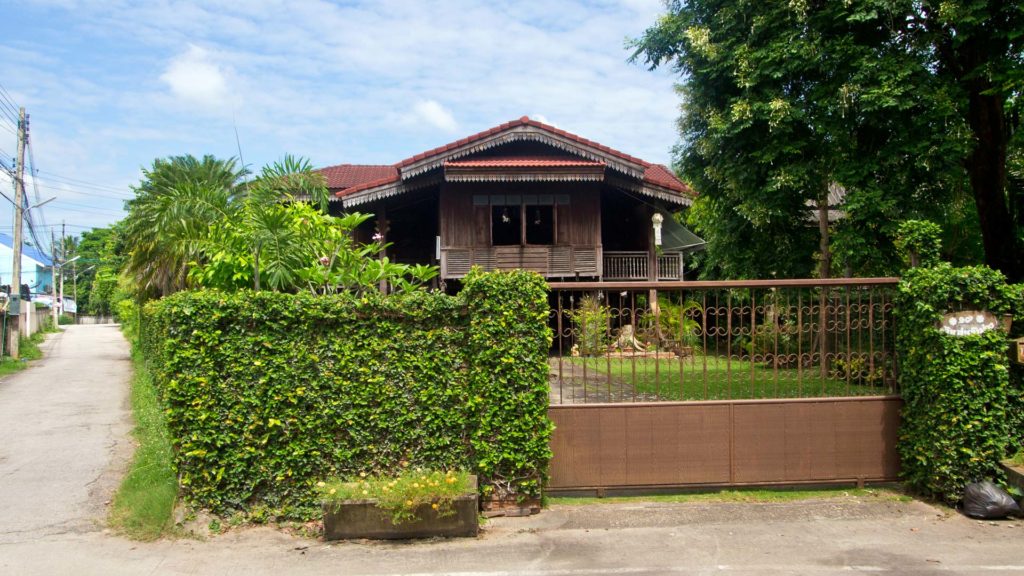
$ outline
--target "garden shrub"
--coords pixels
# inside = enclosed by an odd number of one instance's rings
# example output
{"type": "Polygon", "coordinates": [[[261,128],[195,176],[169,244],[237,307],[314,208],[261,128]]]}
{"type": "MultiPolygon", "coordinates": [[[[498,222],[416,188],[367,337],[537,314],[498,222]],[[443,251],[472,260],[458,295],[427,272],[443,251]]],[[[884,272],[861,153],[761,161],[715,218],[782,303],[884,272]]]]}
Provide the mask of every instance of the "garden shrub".
{"type": "Polygon", "coordinates": [[[598,297],[586,293],[580,299],[579,306],[567,313],[573,325],[575,338],[575,345],[580,355],[585,356],[596,356],[606,352],[611,339],[609,330],[611,318],[611,309],[602,303],[598,297]]]}
{"type": "Polygon", "coordinates": [[[929,268],[912,268],[906,272],[895,299],[897,324],[897,348],[901,364],[900,381],[905,402],[898,446],[902,461],[902,473],[910,486],[923,493],[951,503],[958,501],[967,483],[986,478],[999,479],[1002,473],[997,463],[1011,451],[1011,434],[1019,435],[1019,421],[1020,389],[1012,387],[1009,378],[1006,332],[999,328],[976,335],[950,336],[938,329],[944,313],[962,310],[987,310],[999,317],[1020,308],[1018,292],[1007,285],[1001,273],[982,266],[955,268],[945,262],[929,268]]]}
{"type": "Polygon", "coordinates": [[[538,497],[547,478],[547,464],[551,457],[549,439],[553,427],[547,415],[549,396],[547,353],[551,343],[551,333],[547,323],[549,312],[546,283],[539,275],[522,271],[503,273],[473,273],[466,278],[462,294],[469,311],[470,325],[464,352],[468,357],[470,394],[468,408],[477,417],[471,438],[474,470],[484,479],[483,492],[501,499],[521,496],[538,497]]]}
{"type": "Polygon", "coordinates": [[[464,469],[480,475],[481,485],[522,496],[538,496],[550,455],[547,450],[551,426],[547,419],[547,311],[543,280],[529,273],[485,274],[473,272],[460,296],[421,292],[387,296],[371,292],[362,296],[203,291],[178,293],[146,306],[140,344],[161,394],[173,443],[182,497],[192,505],[222,514],[259,509],[290,517],[309,517],[315,513],[315,482],[329,477],[371,473],[390,474],[409,466],[442,469],[464,469]]]}

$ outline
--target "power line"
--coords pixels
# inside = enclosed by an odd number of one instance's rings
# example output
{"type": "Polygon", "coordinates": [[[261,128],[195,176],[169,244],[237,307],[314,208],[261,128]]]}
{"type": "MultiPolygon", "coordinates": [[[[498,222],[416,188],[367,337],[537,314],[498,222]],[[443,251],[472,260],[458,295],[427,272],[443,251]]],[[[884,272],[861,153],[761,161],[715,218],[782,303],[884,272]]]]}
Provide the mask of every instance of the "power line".
{"type": "Polygon", "coordinates": [[[4,109],[6,113],[11,115],[11,119],[16,122],[18,115],[18,110],[19,106],[15,103],[13,99],[1,83],[0,86],[0,109],[4,109]]]}
{"type": "Polygon", "coordinates": [[[89,197],[102,198],[113,200],[124,201],[130,200],[134,197],[129,196],[125,197],[121,196],[111,195],[104,194],[96,191],[86,190],[84,191],[71,188],[66,188],[58,186],[52,183],[46,183],[45,181],[37,184],[39,187],[51,190],[57,192],[70,192],[75,194],[86,195],[89,197]]]}
{"type": "MultiPolygon", "coordinates": [[[[29,171],[33,176],[32,181],[35,198],[35,203],[38,207],[42,201],[39,191],[38,179],[34,177],[37,171],[34,159],[34,150],[32,144],[31,134],[26,125],[26,142],[28,151],[29,163],[29,171]]],[[[39,246],[45,245],[39,239],[35,230],[32,211],[27,211],[27,218],[30,234],[39,246]]],[[[45,227],[45,215],[41,207],[37,212],[41,224],[45,227]]],[[[27,198],[25,203],[28,204],[27,198]]]]}
{"type": "MultiPolygon", "coordinates": [[[[77,228],[84,229],[88,229],[105,228],[106,226],[87,225],[71,224],[66,224],[67,227],[77,228]]],[[[0,225],[0,230],[13,230],[14,226],[12,225],[0,225]]],[[[57,228],[61,226],[61,224],[50,224],[45,226],[45,228],[57,228]]]]}
{"type": "Polygon", "coordinates": [[[132,192],[125,192],[124,189],[113,186],[98,184],[83,180],[60,175],[46,170],[38,170],[37,173],[44,175],[43,180],[55,180],[61,182],[66,182],[81,187],[85,187],[94,188],[99,190],[113,192],[133,196],[132,192]]]}

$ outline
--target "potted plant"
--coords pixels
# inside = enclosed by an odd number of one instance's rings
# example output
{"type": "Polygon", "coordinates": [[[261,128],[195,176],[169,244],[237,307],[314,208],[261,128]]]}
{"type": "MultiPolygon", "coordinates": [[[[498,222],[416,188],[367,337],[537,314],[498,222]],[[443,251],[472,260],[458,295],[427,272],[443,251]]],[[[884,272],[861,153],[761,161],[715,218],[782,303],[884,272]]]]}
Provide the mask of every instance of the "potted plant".
{"type": "Polygon", "coordinates": [[[476,536],[478,532],[478,500],[476,476],[462,472],[409,469],[396,476],[381,476],[362,473],[356,478],[330,480],[317,483],[323,510],[325,540],[361,538],[390,539],[422,538],[440,536],[476,536]]]}
{"type": "Polygon", "coordinates": [[[1008,485],[1016,487],[1019,493],[1024,493],[1024,449],[1020,449],[1015,456],[1002,462],[1002,465],[1007,474],[1008,485]]]}

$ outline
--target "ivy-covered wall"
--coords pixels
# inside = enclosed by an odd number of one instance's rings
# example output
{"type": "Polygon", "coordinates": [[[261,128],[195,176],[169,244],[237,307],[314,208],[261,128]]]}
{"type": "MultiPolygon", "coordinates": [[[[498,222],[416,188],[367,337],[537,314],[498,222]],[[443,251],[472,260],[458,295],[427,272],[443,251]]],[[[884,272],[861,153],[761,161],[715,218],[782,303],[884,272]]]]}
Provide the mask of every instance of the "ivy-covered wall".
{"type": "Polygon", "coordinates": [[[530,497],[539,495],[550,459],[546,354],[550,341],[546,287],[541,277],[526,272],[470,274],[459,297],[420,292],[394,296],[320,296],[258,292],[181,292],[146,307],[141,344],[161,394],[175,448],[182,496],[192,504],[220,513],[261,510],[293,517],[311,516],[315,509],[314,484],[327,476],[392,471],[408,466],[469,469],[481,476],[484,493],[530,497]]]}
{"type": "Polygon", "coordinates": [[[902,462],[902,472],[909,485],[921,492],[951,503],[959,501],[967,482],[988,478],[1001,478],[998,462],[1020,446],[1022,417],[1020,410],[1024,404],[1019,371],[1010,379],[1007,332],[1000,328],[975,335],[955,336],[946,334],[938,328],[944,313],[965,310],[987,310],[999,316],[1012,313],[1023,315],[1019,289],[1008,285],[1000,273],[983,266],[956,268],[946,263],[937,263],[933,266],[909,269],[904,276],[896,298],[897,344],[900,361],[900,382],[905,402],[898,446],[902,462]]]}

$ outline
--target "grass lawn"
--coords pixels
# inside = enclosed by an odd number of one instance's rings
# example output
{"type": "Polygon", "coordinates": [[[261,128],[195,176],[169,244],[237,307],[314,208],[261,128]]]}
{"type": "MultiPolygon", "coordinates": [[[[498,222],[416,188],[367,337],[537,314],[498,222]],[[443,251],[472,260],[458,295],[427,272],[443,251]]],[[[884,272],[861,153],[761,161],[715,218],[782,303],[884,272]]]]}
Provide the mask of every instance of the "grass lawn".
{"type": "Polygon", "coordinates": [[[177,482],[172,462],[172,448],[163,414],[158,402],[152,379],[145,367],[140,354],[133,353],[134,372],[131,389],[131,400],[136,426],[133,432],[138,444],[131,466],[114,498],[110,516],[111,525],[129,537],[141,540],[153,540],[164,534],[173,526],[172,515],[177,493],[177,482]]]}
{"type": "Polygon", "coordinates": [[[759,363],[710,355],[697,355],[682,359],[576,357],[570,359],[579,369],[585,368],[587,373],[586,384],[596,390],[609,386],[632,390],[640,397],[653,397],[663,400],[713,400],[877,395],[889,393],[886,387],[865,385],[839,378],[822,377],[817,367],[801,368],[776,368],[759,363]]]}
{"type": "Polygon", "coordinates": [[[680,503],[693,502],[782,502],[815,499],[850,497],[870,497],[905,502],[913,499],[897,489],[887,488],[846,488],[839,487],[819,489],[795,489],[779,488],[773,489],[759,488],[656,495],[608,497],[601,498],[589,497],[550,497],[546,499],[547,504],[572,505],[580,505],[649,502],[680,503]]]}
{"type": "Polygon", "coordinates": [[[23,337],[19,337],[19,360],[14,360],[6,356],[0,362],[0,377],[25,369],[30,361],[39,359],[43,356],[39,346],[43,342],[46,333],[53,332],[56,330],[39,331],[28,338],[23,337]]]}

